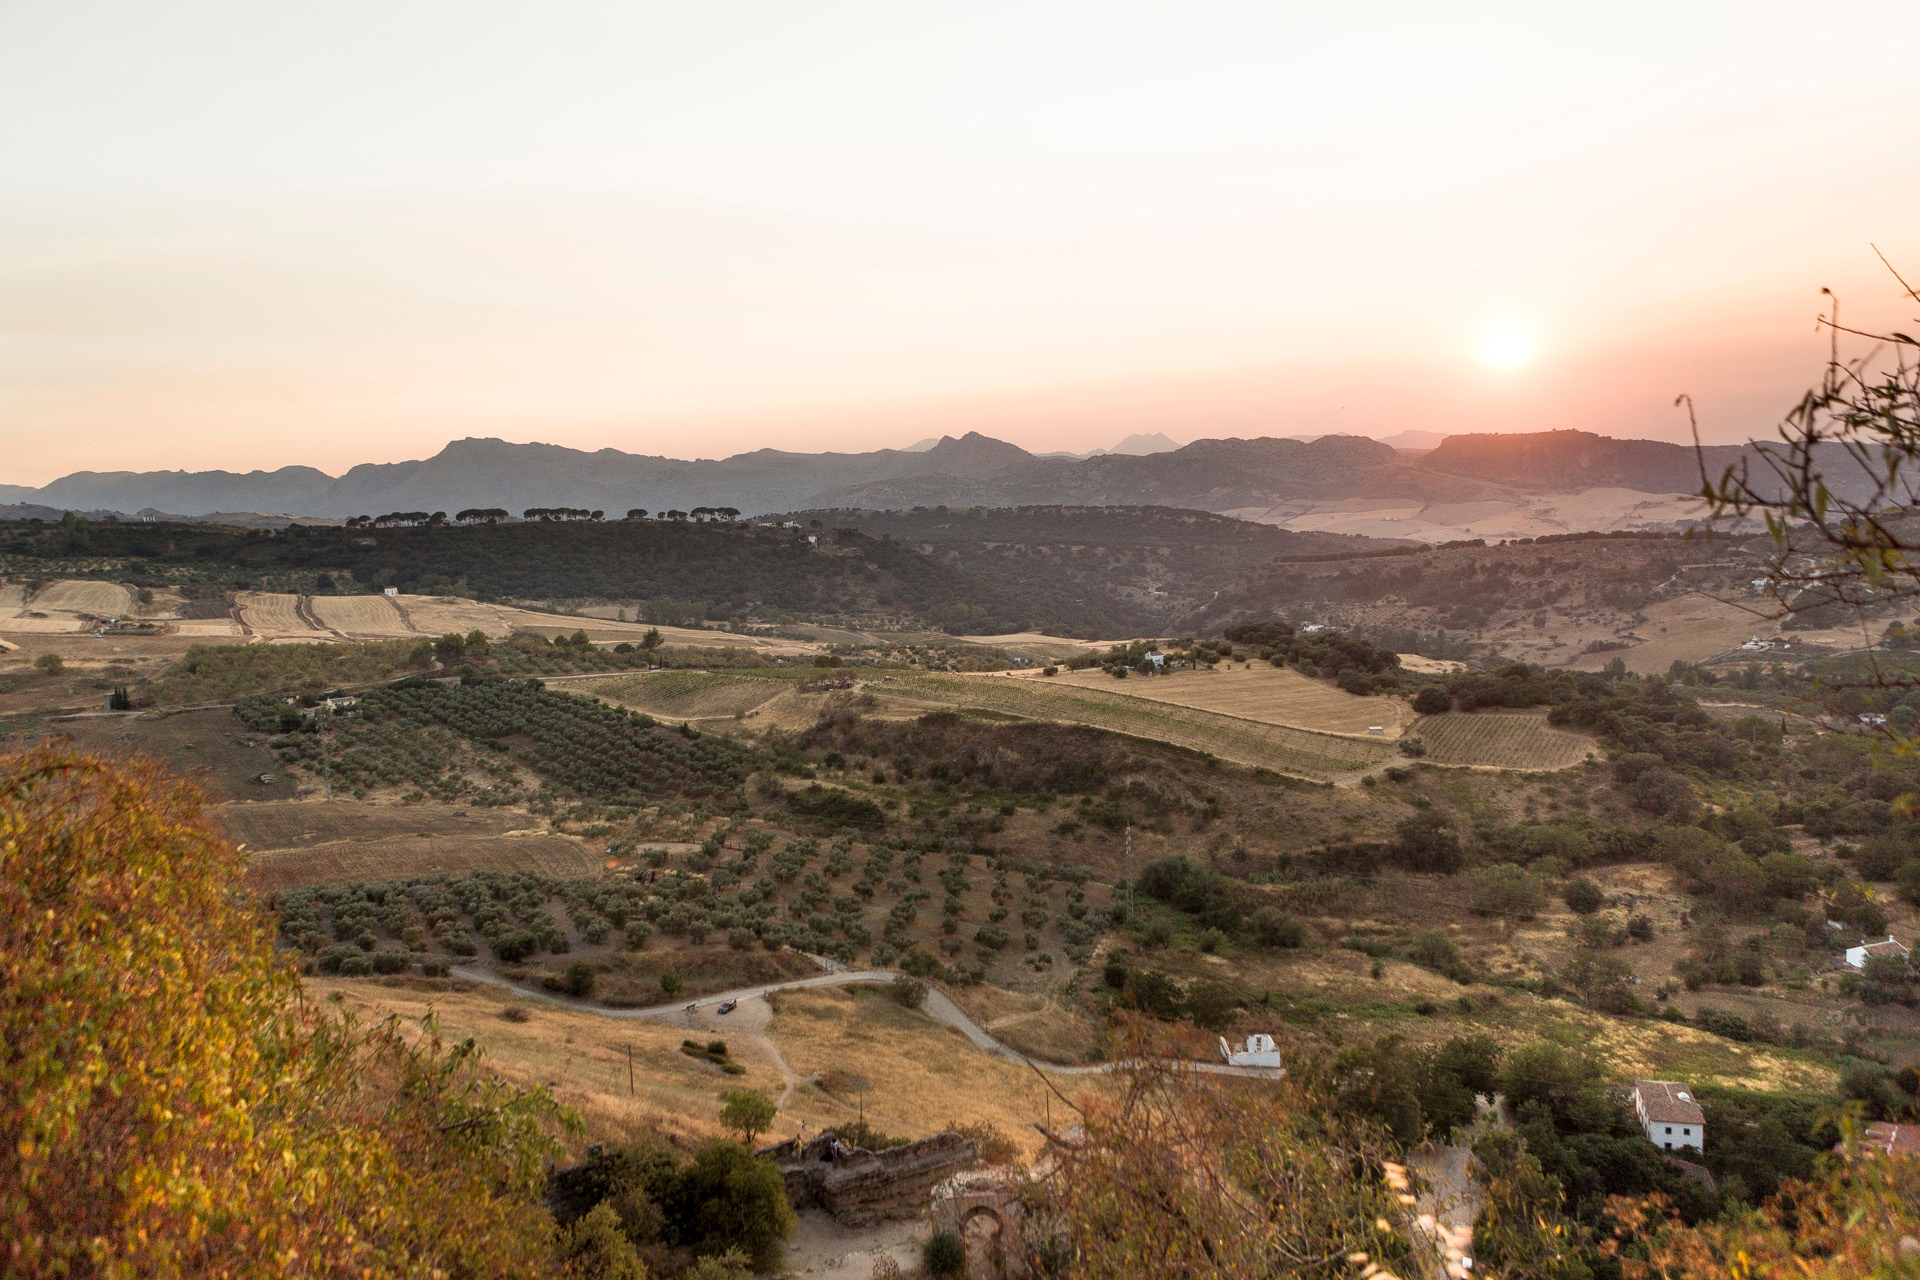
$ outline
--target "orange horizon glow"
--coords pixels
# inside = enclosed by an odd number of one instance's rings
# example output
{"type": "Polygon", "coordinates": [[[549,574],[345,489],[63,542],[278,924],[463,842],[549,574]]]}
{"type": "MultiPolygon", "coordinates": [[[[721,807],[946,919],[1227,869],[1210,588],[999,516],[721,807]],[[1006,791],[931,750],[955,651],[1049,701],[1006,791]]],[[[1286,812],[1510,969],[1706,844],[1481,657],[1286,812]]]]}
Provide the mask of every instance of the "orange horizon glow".
{"type": "Polygon", "coordinates": [[[1862,328],[1916,322],[1868,245],[1920,274],[1920,163],[1895,164],[1920,122],[1920,7],[1624,4],[1597,11],[1500,4],[1374,6],[1347,16],[1285,5],[743,3],[732,7],[441,2],[244,7],[23,0],[0,10],[0,217],[0,484],[37,485],[74,470],[345,468],[425,456],[466,435],[706,459],[757,449],[861,451],[976,430],[1039,452],[1104,448],[1135,432],[1174,438],[1581,429],[1622,437],[1685,440],[1673,396],[1691,392],[1710,444],[1768,434],[1826,357],[1813,321],[1827,285],[1862,328]]]}

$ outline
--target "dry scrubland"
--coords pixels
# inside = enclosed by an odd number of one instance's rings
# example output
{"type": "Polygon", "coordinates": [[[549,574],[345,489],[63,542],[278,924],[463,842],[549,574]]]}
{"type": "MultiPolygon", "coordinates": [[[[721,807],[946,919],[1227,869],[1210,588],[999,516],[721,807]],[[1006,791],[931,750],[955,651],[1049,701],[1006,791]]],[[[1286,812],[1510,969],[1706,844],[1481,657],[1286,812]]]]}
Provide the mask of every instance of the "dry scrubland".
{"type": "Polygon", "coordinates": [[[1547,771],[1567,769],[1587,759],[1604,757],[1604,748],[1593,738],[1549,725],[1545,710],[1484,710],[1471,713],[1451,712],[1419,719],[1409,731],[1426,745],[1426,761],[1437,765],[1547,771]]]}
{"type": "Polygon", "coordinates": [[[1628,648],[1584,655],[1567,664],[1580,670],[1599,670],[1614,659],[1623,660],[1629,671],[1646,674],[1665,674],[1675,661],[1702,662],[1733,649],[1753,637],[1775,637],[1780,634],[1778,621],[1768,616],[1773,601],[1757,598],[1744,606],[1697,594],[1646,605],[1641,611],[1646,621],[1634,625],[1633,633],[1646,639],[1628,648]]]}
{"type": "Polygon", "coordinates": [[[503,837],[442,837],[424,835],[342,841],[313,848],[262,852],[253,858],[247,876],[247,886],[263,893],[305,885],[394,880],[445,875],[458,876],[473,872],[530,872],[562,879],[589,876],[598,873],[603,861],[578,840],[554,835],[503,837]]]}

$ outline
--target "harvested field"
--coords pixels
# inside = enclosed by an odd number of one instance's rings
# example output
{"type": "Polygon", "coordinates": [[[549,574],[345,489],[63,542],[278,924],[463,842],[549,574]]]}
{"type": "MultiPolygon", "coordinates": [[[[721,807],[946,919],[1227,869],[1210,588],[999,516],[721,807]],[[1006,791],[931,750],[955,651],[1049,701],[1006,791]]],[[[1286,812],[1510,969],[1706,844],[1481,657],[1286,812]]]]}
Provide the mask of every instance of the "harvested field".
{"type": "Polygon", "coordinates": [[[243,626],[251,632],[260,635],[315,634],[315,630],[298,612],[299,596],[279,593],[243,592],[236,597],[243,626]]]}
{"type": "Polygon", "coordinates": [[[1261,663],[1251,667],[1209,671],[1185,671],[1118,682],[1100,670],[1063,674],[1053,679],[1062,684],[1185,706],[1267,723],[1333,734],[1366,735],[1370,726],[1383,726],[1386,738],[1394,740],[1415,716],[1408,703],[1397,697],[1360,697],[1293,671],[1261,663]]]}
{"type": "Polygon", "coordinates": [[[1568,768],[1602,752],[1599,744],[1589,737],[1548,725],[1545,711],[1486,710],[1471,713],[1453,712],[1418,719],[1410,731],[1427,745],[1426,762],[1439,765],[1549,771],[1568,768]]]}
{"type": "Polygon", "coordinates": [[[562,879],[596,875],[604,869],[604,860],[575,839],[553,835],[479,837],[448,837],[415,835],[373,840],[344,840],[312,847],[269,851],[252,860],[246,876],[247,887],[265,893],[307,884],[333,884],[359,880],[390,880],[439,875],[460,875],[475,871],[529,871],[562,879]]]}
{"type": "Polygon", "coordinates": [[[35,595],[30,606],[33,610],[43,612],[87,613],[97,617],[120,616],[131,611],[133,604],[132,594],[124,587],[114,583],[78,580],[61,580],[50,584],[35,595]]]}
{"type": "Polygon", "coordinates": [[[491,638],[510,636],[515,628],[515,617],[523,612],[460,598],[416,595],[401,595],[391,599],[414,630],[435,636],[455,633],[466,635],[477,629],[491,638]]]}
{"type": "Polygon", "coordinates": [[[585,685],[585,691],[654,715],[678,719],[731,717],[758,707],[794,686],[790,679],[723,672],[662,671],[615,677],[585,685]]]}
{"type": "Polygon", "coordinates": [[[191,620],[172,624],[171,629],[173,634],[188,637],[224,637],[240,635],[240,625],[230,620],[191,620]]]}
{"type": "Polygon", "coordinates": [[[371,840],[425,833],[441,837],[485,837],[535,825],[526,815],[485,809],[472,810],[435,805],[378,805],[337,798],[333,801],[265,802],[225,806],[217,812],[232,838],[257,851],[307,847],[345,840],[371,840]]]}
{"type": "Polygon", "coordinates": [[[1324,779],[1369,768],[1393,757],[1393,746],[1379,738],[1350,738],[1264,723],[1053,679],[989,675],[901,674],[869,684],[867,691],[911,705],[973,707],[1033,719],[1078,723],[1201,751],[1242,763],[1315,779],[1324,779]]]}
{"type": "Polygon", "coordinates": [[[18,615],[25,608],[25,589],[23,584],[0,582],[0,619],[10,618],[18,615]]]}
{"type": "Polygon", "coordinates": [[[12,617],[0,619],[0,630],[30,634],[55,634],[74,633],[87,629],[87,624],[76,618],[66,617],[12,617]]]}
{"type": "Polygon", "coordinates": [[[346,635],[358,637],[383,637],[409,634],[410,630],[400,613],[389,599],[383,596],[317,596],[309,598],[309,607],[313,615],[325,626],[346,635]]]}

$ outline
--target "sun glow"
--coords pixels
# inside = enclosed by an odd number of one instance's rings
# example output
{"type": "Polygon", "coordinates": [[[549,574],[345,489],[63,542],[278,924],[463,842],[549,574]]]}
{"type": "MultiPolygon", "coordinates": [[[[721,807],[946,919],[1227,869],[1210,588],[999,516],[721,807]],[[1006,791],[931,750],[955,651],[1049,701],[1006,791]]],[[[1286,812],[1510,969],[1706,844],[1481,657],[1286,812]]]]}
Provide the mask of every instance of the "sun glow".
{"type": "Polygon", "coordinates": [[[1478,345],[1478,354],[1487,364],[1498,369],[1509,369],[1519,366],[1531,357],[1535,348],[1535,338],[1531,329],[1523,325],[1508,323],[1490,329],[1483,334],[1478,345]]]}

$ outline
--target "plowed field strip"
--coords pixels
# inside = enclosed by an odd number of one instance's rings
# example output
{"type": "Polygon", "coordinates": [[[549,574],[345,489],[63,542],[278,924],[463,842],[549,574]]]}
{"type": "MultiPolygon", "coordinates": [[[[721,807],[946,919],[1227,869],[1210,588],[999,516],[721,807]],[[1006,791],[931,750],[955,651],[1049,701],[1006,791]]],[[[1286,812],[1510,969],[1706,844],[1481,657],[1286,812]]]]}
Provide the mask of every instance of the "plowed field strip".
{"type": "Polygon", "coordinates": [[[1545,712],[1511,712],[1485,711],[1472,713],[1453,712],[1421,719],[1408,731],[1427,745],[1426,761],[1442,765],[1551,771],[1572,767],[1601,750],[1598,743],[1587,736],[1548,725],[1545,712]]]}

